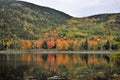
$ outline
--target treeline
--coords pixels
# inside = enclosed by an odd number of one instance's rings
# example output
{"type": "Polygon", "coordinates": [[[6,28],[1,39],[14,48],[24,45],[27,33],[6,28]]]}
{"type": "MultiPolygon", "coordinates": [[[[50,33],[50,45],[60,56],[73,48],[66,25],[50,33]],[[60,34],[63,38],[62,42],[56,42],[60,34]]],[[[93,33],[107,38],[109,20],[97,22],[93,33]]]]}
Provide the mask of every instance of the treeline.
{"type": "Polygon", "coordinates": [[[98,38],[94,39],[90,39],[86,38],[78,40],[76,39],[58,39],[50,38],[49,40],[45,39],[35,40],[16,40],[12,39],[7,41],[0,41],[0,50],[13,49],[18,50],[22,50],[37,49],[49,49],[64,50],[73,50],[77,51],[82,50],[119,50],[120,48],[120,44],[119,42],[115,42],[107,40],[100,39],[98,38]]]}

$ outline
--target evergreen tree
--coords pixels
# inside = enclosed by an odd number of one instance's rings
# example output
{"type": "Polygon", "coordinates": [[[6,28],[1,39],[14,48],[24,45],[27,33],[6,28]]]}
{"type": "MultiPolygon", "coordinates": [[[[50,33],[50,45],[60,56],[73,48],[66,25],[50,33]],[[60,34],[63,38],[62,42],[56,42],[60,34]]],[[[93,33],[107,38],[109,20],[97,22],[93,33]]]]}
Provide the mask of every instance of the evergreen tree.
{"type": "Polygon", "coordinates": [[[89,50],[89,48],[88,39],[86,37],[86,40],[83,45],[83,49],[88,50],[89,50]]]}
{"type": "Polygon", "coordinates": [[[48,41],[44,40],[42,46],[43,49],[47,49],[47,42],[48,41]]]}
{"type": "Polygon", "coordinates": [[[104,44],[105,50],[111,50],[110,41],[107,41],[105,45],[104,44]]]}

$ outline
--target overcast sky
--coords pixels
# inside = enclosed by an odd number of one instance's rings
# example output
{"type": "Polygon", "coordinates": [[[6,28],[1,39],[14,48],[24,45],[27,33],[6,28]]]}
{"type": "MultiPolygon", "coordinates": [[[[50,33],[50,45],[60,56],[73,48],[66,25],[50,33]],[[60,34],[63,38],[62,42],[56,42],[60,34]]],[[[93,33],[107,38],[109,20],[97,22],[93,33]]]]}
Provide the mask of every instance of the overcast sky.
{"type": "Polygon", "coordinates": [[[33,3],[38,5],[45,6],[56,9],[57,10],[64,12],[72,16],[77,17],[83,17],[97,14],[108,13],[120,13],[120,0],[23,0],[21,1],[25,1],[33,3]]]}

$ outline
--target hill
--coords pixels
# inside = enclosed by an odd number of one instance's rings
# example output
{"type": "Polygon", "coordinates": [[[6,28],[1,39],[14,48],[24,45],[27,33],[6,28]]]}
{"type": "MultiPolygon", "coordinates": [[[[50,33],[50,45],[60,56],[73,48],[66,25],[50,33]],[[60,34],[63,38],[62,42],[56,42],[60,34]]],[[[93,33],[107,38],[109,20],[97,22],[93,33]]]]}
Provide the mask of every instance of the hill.
{"type": "Polygon", "coordinates": [[[119,50],[120,48],[120,13],[112,14],[104,14],[96,15],[88,17],[80,18],[75,18],[68,15],[64,13],[50,8],[44,7],[29,3],[20,1],[10,0],[0,0],[0,49],[37,49],[41,48],[46,49],[50,49],[55,48],[59,50],[111,50],[111,49],[115,50],[119,50]]]}
{"type": "Polygon", "coordinates": [[[6,37],[14,38],[15,35],[18,38],[24,39],[28,39],[32,40],[33,39],[37,39],[45,32],[50,28],[54,28],[55,27],[66,23],[69,18],[70,20],[71,16],[68,15],[59,11],[57,11],[53,9],[45,7],[40,6],[33,4],[25,2],[12,0],[0,0],[0,38],[8,38],[6,37]]]}
{"type": "Polygon", "coordinates": [[[112,50],[118,50],[120,47],[120,17],[120,13],[115,13],[117,14],[104,14],[96,15],[88,17],[82,18],[73,18],[69,20],[67,24],[56,27],[56,29],[50,30],[43,35],[48,37],[46,38],[49,39],[54,37],[56,39],[60,39],[60,43],[58,48],[61,50],[112,50]],[[62,48],[61,46],[62,44],[62,48]],[[68,47],[65,47],[66,46],[68,47]],[[78,48],[80,49],[77,49],[78,48]]]}
{"type": "Polygon", "coordinates": [[[67,25],[63,25],[63,28],[67,28],[65,29],[60,29],[64,31],[61,32],[65,32],[64,34],[66,37],[68,33],[68,37],[66,38],[71,38],[69,37],[76,38],[84,38],[86,37],[91,38],[95,38],[95,37],[99,38],[108,39],[108,37],[109,37],[116,40],[120,41],[120,37],[119,33],[120,35],[119,29],[120,31],[120,13],[115,13],[117,14],[104,14],[96,15],[88,17],[82,18],[73,18],[68,21],[67,25]],[[70,35],[72,36],[69,36],[70,35]]]}

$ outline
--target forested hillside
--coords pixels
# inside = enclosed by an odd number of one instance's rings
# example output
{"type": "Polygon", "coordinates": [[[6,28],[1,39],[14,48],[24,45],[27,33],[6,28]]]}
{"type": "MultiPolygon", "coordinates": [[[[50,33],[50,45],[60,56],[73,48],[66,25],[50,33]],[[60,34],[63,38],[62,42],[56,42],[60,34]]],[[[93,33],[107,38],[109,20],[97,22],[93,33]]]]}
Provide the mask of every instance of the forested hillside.
{"type": "Polygon", "coordinates": [[[38,39],[44,32],[48,31],[49,28],[53,28],[59,25],[66,23],[67,20],[71,18],[70,16],[64,13],[57,11],[56,10],[45,7],[35,5],[30,3],[18,1],[12,0],[0,0],[0,38],[4,38],[9,37],[11,38],[16,36],[17,38],[26,39],[31,39],[29,40],[38,39]]]}
{"type": "Polygon", "coordinates": [[[98,15],[82,18],[74,18],[70,19],[66,25],[62,25],[53,30],[49,30],[51,31],[45,33],[44,35],[46,39],[48,39],[53,38],[58,40],[59,42],[57,44],[57,48],[61,50],[119,50],[120,46],[120,14],[118,13],[116,14],[104,14],[98,15]]]}
{"type": "Polygon", "coordinates": [[[40,6],[25,2],[12,0],[0,0],[0,48],[1,50],[6,49],[42,49],[40,48],[47,49],[67,50],[119,50],[120,48],[120,13],[112,14],[103,14],[82,18],[75,18],[68,15],[59,11],[49,8],[40,6]]]}

